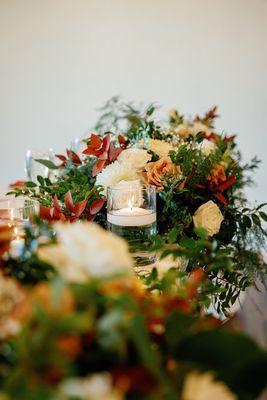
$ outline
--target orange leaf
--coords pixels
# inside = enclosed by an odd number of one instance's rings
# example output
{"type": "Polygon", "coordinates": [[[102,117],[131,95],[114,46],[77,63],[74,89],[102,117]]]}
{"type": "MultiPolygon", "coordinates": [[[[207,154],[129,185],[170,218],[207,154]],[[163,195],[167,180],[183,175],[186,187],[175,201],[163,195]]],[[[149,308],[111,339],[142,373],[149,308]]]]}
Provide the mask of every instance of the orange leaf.
{"type": "Polygon", "coordinates": [[[109,135],[107,135],[103,138],[102,147],[103,152],[108,151],[108,148],[109,150],[111,140],[109,135]]]}
{"type": "Polygon", "coordinates": [[[51,221],[53,218],[53,207],[48,207],[41,205],[40,204],[39,214],[40,218],[45,219],[43,220],[51,221]]]}
{"type": "Polygon", "coordinates": [[[15,188],[24,187],[25,181],[23,180],[19,180],[9,185],[10,188],[15,188]]]}
{"type": "Polygon", "coordinates": [[[215,191],[223,191],[227,189],[233,185],[235,181],[235,176],[231,176],[227,181],[222,183],[214,188],[215,191]]]}
{"type": "Polygon", "coordinates": [[[92,203],[89,208],[89,211],[91,215],[95,215],[96,214],[100,211],[103,206],[105,202],[104,199],[100,198],[96,200],[92,202],[92,203]]]}
{"type": "Polygon", "coordinates": [[[74,164],[78,164],[78,165],[82,164],[80,157],[74,152],[75,151],[70,150],[67,149],[67,154],[68,156],[74,164]]]}
{"type": "Polygon", "coordinates": [[[102,170],[104,167],[106,162],[105,160],[101,160],[101,161],[96,162],[93,167],[92,172],[92,177],[94,177],[98,175],[102,170]]]}
{"type": "Polygon", "coordinates": [[[56,211],[61,212],[61,208],[60,204],[56,195],[55,195],[53,199],[54,205],[56,211]]]}
{"type": "Polygon", "coordinates": [[[218,192],[219,193],[214,193],[214,196],[225,205],[227,205],[227,201],[225,197],[220,193],[218,192]]]}
{"type": "Polygon", "coordinates": [[[87,199],[85,199],[75,205],[73,211],[76,218],[79,218],[85,209],[87,204],[87,199]]]}
{"type": "Polygon", "coordinates": [[[61,161],[66,162],[67,160],[67,159],[64,155],[56,154],[56,157],[60,159],[61,161]]]}
{"type": "Polygon", "coordinates": [[[102,144],[102,142],[98,135],[92,134],[91,133],[90,141],[90,145],[96,149],[97,149],[101,148],[102,144]]]}
{"type": "Polygon", "coordinates": [[[110,163],[117,159],[117,158],[122,151],[122,148],[116,148],[113,143],[110,143],[110,145],[108,155],[108,160],[110,163]]]}
{"type": "Polygon", "coordinates": [[[68,191],[65,197],[64,202],[67,208],[70,212],[74,212],[74,206],[72,196],[70,191],[68,191]]]}

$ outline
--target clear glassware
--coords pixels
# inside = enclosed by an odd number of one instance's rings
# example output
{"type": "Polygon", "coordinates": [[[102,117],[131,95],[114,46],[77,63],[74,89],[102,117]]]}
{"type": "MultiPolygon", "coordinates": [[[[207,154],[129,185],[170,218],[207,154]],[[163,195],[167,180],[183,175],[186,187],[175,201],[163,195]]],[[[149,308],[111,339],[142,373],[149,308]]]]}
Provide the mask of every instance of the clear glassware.
{"type": "Polygon", "coordinates": [[[156,253],[151,251],[152,240],[157,231],[156,224],[156,189],[154,186],[142,184],[138,181],[124,182],[117,185],[110,186],[107,191],[107,215],[108,229],[114,233],[122,237],[127,241],[137,267],[142,267],[150,265],[154,263],[156,259],[156,253]]]}
{"type": "Polygon", "coordinates": [[[53,150],[49,149],[48,151],[40,150],[32,150],[28,149],[25,158],[25,171],[27,175],[28,179],[36,183],[37,181],[37,176],[40,175],[45,178],[51,177],[50,176],[50,171],[47,167],[36,161],[36,159],[50,160],[53,158],[54,154],[53,150]]]}
{"type": "Polygon", "coordinates": [[[7,196],[4,198],[0,199],[0,227],[10,227],[11,236],[12,240],[11,239],[10,254],[14,257],[19,256],[22,250],[24,245],[25,227],[33,226],[34,222],[34,218],[39,212],[39,203],[31,199],[25,198],[16,198],[7,196]]]}

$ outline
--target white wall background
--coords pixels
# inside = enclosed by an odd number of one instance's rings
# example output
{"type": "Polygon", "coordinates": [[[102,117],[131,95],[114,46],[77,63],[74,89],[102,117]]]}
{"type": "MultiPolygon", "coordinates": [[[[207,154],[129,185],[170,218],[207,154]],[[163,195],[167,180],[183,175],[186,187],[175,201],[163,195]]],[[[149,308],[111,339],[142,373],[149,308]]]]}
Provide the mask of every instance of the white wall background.
{"type": "Polygon", "coordinates": [[[26,149],[53,147],[58,150],[64,149],[71,139],[81,135],[94,123],[96,116],[95,108],[103,104],[105,100],[116,93],[137,101],[155,101],[167,107],[177,106],[182,112],[191,114],[203,112],[212,105],[218,104],[221,117],[219,127],[240,135],[238,140],[246,160],[256,154],[264,161],[256,176],[257,188],[249,192],[250,197],[261,201],[267,199],[266,186],[267,164],[266,150],[267,144],[267,0],[44,0],[0,0],[0,187],[4,187],[7,183],[24,177],[23,162],[26,149]]]}

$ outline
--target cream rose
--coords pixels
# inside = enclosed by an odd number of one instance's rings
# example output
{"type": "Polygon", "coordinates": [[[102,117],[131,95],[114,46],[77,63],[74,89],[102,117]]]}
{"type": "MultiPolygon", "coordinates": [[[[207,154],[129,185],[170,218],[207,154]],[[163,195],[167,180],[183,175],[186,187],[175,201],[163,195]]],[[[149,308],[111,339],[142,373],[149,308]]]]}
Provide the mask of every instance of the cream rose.
{"type": "Polygon", "coordinates": [[[221,224],[224,218],[218,206],[211,200],[199,207],[196,211],[193,217],[193,221],[196,228],[205,228],[209,236],[213,236],[213,235],[218,233],[220,229],[221,224]]]}
{"type": "Polygon", "coordinates": [[[148,148],[161,158],[166,157],[168,156],[170,151],[174,150],[174,148],[170,143],[160,140],[150,139],[148,144],[148,148]]]}
{"type": "Polygon", "coordinates": [[[182,400],[237,400],[237,396],[233,393],[230,390],[224,383],[220,382],[214,380],[213,375],[209,372],[204,373],[193,371],[186,377],[183,389],[182,396],[182,400]]]}
{"type": "Polygon", "coordinates": [[[72,224],[60,223],[55,224],[55,229],[57,233],[59,243],[55,245],[49,246],[41,247],[38,252],[39,257],[50,264],[55,266],[64,279],[71,282],[82,282],[91,278],[105,278],[117,274],[132,275],[132,259],[128,251],[127,243],[121,238],[106,231],[95,223],[81,222],[77,222],[72,224]]]}
{"type": "Polygon", "coordinates": [[[126,164],[136,170],[142,170],[149,161],[151,160],[152,156],[144,149],[134,148],[130,148],[125,150],[120,153],[117,159],[119,163],[124,164],[126,164]]]}

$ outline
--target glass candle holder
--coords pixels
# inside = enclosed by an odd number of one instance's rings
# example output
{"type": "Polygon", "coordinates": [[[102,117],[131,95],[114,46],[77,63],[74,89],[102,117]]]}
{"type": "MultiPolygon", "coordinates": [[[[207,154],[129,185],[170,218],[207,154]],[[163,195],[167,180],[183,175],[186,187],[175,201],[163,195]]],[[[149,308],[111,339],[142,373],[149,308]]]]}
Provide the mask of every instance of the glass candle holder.
{"type": "Polygon", "coordinates": [[[6,197],[1,199],[0,200],[0,227],[9,227],[11,233],[10,254],[12,257],[16,257],[20,255],[23,249],[25,232],[25,227],[33,225],[34,218],[39,212],[39,205],[36,201],[26,198],[22,198],[6,197]]]}
{"type": "Polygon", "coordinates": [[[39,181],[37,179],[38,175],[39,175],[45,178],[50,178],[51,172],[47,167],[35,160],[40,159],[49,161],[52,161],[53,155],[54,157],[54,152],[52,149],[46,150],[32,150],[28,149],[25,158],[25,171],[27,175],[28,178],[32,181],[36,183],[39,181]]]}
{"type": "Polygon", "coordinates": [[[134,181],[130,182],[125,182],[109,187],[107,191],[107,215],[108,229],[114,233],[122,237],[128,242],[130,250],[133,256],[136,267],[147,266],[154,263],[156,258],[156,254],[150,250],[153,236],[157,233],[156,222],[156,189],[154,186],[141,184],[139,181],[134,181]]]}

